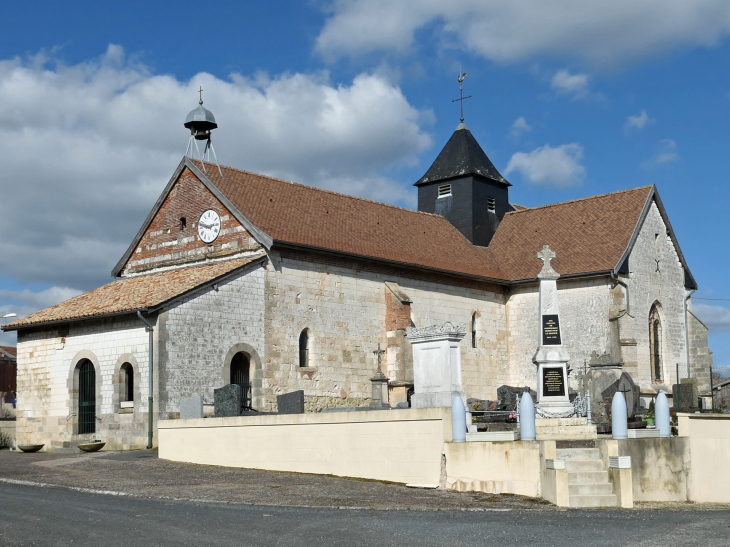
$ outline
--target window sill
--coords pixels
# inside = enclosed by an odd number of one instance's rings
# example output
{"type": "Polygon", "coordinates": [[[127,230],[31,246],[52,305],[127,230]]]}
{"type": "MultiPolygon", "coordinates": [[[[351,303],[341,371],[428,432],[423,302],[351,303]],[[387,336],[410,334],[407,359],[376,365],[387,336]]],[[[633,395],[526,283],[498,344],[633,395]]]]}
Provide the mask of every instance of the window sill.
{"type": "Polygon", "coordinates": [[[132,414],[134,411],[134,409],[132,408],[120,408],[118,412],[118,414],[132,414]]]}

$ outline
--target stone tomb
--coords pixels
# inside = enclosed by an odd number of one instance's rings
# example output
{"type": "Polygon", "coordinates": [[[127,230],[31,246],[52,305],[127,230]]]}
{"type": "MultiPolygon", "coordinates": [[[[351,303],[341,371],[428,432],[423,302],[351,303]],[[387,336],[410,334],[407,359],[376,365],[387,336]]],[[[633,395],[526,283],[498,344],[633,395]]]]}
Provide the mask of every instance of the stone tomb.
{"type": "Polygon", "coordinates": [[[280,395],[277,395],[277,408],[279,414],[305,414],[305,407],[304,390],[298,390],[292,392],[280,395]]]}
{"type": "Polygon", "coordinates": [[[460,344],[466,333],[466,325],[447,322],[440,326],[417,328],[410,327],[406,329],[406,335],[413,348],[414,393],[411,398],[412,408],[443,407],[451,408],[454,397],[460,397],[466,406],[466,398],[462,384],[461,353],[460,344]]]}
{"type": "Polygon", "coordinates": [[[180,419],[196,419],[205,417],[204,416],[203,396],[195,396],[190,398],[182,399],[180,403],[180,419]]]}
{"type": "Polygon", "coordinates": [[[215,417],[221,417],[240,416],[243,404],[243,395],[241,386],[234,384],[230,384],[214,390],[214,413],[215,417]]]}

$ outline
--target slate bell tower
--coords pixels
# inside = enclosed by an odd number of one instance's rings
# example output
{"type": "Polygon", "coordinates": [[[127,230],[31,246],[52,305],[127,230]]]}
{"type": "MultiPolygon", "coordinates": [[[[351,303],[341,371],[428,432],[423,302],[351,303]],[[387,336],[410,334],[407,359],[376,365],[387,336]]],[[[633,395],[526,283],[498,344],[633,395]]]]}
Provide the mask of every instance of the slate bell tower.
{"type": "Polygon", "coordinates": [[[442,215],[450,222],[472,243],[479,246],[488,246],[499,224],[505,213],[514,210],[509,203],[508,189],[511,185],[496,169],[469,130],[462,121],[424,176],[414,184],[418,189],[418,210],[442,215]]]}

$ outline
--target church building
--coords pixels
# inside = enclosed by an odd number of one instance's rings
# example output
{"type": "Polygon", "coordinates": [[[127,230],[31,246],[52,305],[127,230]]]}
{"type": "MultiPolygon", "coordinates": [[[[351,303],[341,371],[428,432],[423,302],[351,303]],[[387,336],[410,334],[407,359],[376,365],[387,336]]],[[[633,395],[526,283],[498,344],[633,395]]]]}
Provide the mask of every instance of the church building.
{"type": "Polygon", "coordinates": [[[563,342],[570,355],[570,387],[578,390],[577,371],[597,362],[612,362],[629,374],[647,400],[661,391],[670,395],[679,369],[698,379],[700,394],[710,391],[707,328],[691,312],[691,294],[698,286],[683,255],[656,187],[648,186],[530,209],[509,202],[510,183],[498,172],[465,124],[460,124],[417,186],[418,211],[380,203],[184,157],[114,270],[111,283],[3,326],[17,332],[17,442],[45,444],[52,451],[97,438],[116,450],[146,447],[151,381],[153,421],[178,417],[181,399],[201,395],[211,405],[215,389],[231,383],[242,385],[250,409],[276,411],[276,395],[303,389],[308,413],[331,407],[369,405],[380,344],[391,404],[407,401],[413,389],[412,351],[404,329],[453,322],[468,325],[461,347],[462,379],[467,397],[496,400],[499,385],[536,387],[536,367],[532,360],[539,342],[537,275],[543,263],[535,255],[547,244],[556,253],[563,342]]]}

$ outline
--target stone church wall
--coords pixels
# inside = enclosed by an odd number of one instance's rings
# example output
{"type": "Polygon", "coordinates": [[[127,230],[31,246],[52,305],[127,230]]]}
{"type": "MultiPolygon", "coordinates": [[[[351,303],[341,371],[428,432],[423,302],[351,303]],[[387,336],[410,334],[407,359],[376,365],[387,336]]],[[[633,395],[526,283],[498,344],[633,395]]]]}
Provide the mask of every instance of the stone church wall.
{"type": "Polygon", "coordinates": [[[712,353],[709,349],[708,344],[708,329],[690,310],[689,317],[689,340],[691,371],[692,378],[696,378],[698,382],[698,392],[700,396],[711,396],[711,369],[713,362],[712,353]]]}
{"type": "MultiPolygon", "coordinates": [[[[590,358],[593,351],[603,354],[607,352],[610,346],[609,306],[612,301],[608,276],[581,280],[558,280],[558,292],[562,337],[570,358],[568,365],[573,369],[569,381],[572,388],[577,389],[577,373],[590,358]]],[[[507,327],[509,334],[509,356],[507,361],[509,370],[509,385],[536,388],[537,378],[537,369],[532,359],[537,349],[539,332],[538,299],[538,286],[531,284],[515,287],[511,292],[507,301],[507,327]]]]}
{"type": "MultiPolygon", "coordinates": [[[[497,387],[506,380],[506,366],[500,370],[496,363],[507,363],[507,349],[502,290],[486,283],[463,282],[455,278],[446,279],[434,274],[422,274],[360,261],[321,256],[310,253],[286,252],[273,257],[274,264],[267,269],[266,290],[266,345],[264,369],[265,384],[268,388],[268,407],[273,409],[275,395],[303,388],[308,411],[316,411],[333,406],[358,406],[368,404],[371,394],[370,380],[377,368],[377,358],[373,353],[379,342],[384,350],[388,342],[385,281],[397,283],[411,300],[412,321],[418,326],[441,324],[447,321],[470,324],[472,313],[478,313],[478,348],[471,349],[469,336],[462,344],[463,381],[468,397],[494,398],[497,387]],[[306,328],[310,337],[309,367],[299,368],[299,335],[306,328]]],[[[383,372],[394,374],[384,357],[383,372]]]]}
{"type": "Polygon", "coordinates": [[[18,379],[17,444],[46,444],[45,450],[68,448],[77,442],[97,438],[106,441],[109,449],[143,448],[147,442],[147,418],[148,336],[139,320],[135,318],[84,322],[71,325],[67,331],[51,330],[36,332],[22,331],[18,332],[18,379]],[[96,415],[98,419],[95,434],[77,435],[78,417],[77,394],[74,389],[74,370],[78,362],[86,357],[95,364],[97,399],[96,415]],[[120,412],[118,374],[123,362],[130,362],[134,370],[134,410],[130,413],[120,412]]]}
{"type": "Polygon", "coordinates": [[[684,299],[688,293],[684,287],[684,271],[657,205],[653,203],[641,228],[629,259],[629,276],[624,280],[629,287],[629,313],[619,318],[619,328],[624,369],[631,374],[635,382],[643,388],[664,386],[671,394],[670,385],[676,381],[676,365],[679,364],[680,376],[686,376],[686,341],[684,299]],[[657,302],[662,325],[662,357],[663,383],[652,384],[650,357],[649,318],[652,307],[657,302]]]}
{"type": "Polygon", "coordinates": [[[264,353],[264,266],[257,264],[245,269],[237,276],[218,285],[217,289],[211,288],[196,291],[161,313],[158,321],[160,330],[159,357],[164,365],[160,372],[160,411],[162,416],[172,418],[179,416],[180,399],[202,395],[206,404],[213,404],[213,390],[230,383],[230,360],[238,350],[248,354],[251,367],[249,377],[253,386],[253,407],[260,409],[263,405],[260,394],[262,375],[261,365],[264,353]]]}

